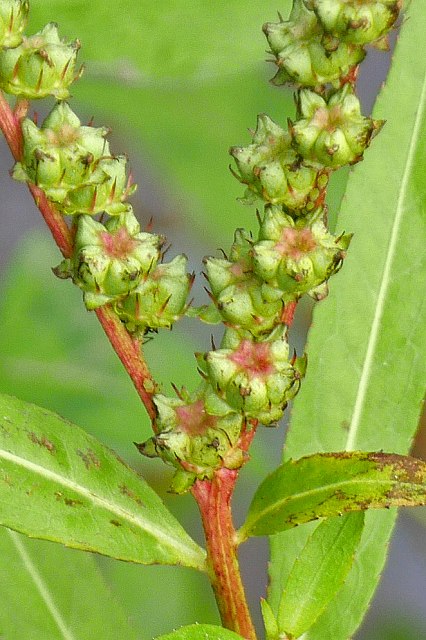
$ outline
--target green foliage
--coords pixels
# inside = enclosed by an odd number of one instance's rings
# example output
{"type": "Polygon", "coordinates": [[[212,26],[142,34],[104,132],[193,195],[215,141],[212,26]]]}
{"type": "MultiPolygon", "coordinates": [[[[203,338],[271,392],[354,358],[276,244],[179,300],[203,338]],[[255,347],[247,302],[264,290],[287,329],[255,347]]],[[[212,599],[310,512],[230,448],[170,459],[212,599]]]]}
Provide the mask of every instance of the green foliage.
{"type": "Polygon", "coordinates": [[[297,559],[289,575],[282,594],[278,614],[278,630],[287,634],[291,638],[297,638],[309,629],[341,587],[354,561],[355,553],[362,533],[364,522],[364,513],[359,513],[354,516],[343,516],[343,523],[334,518],[323,521],[315,530],[297,559]]]}
{"type": "MultiPolygon", "coordinates": [[[[226,147],[242,140],[242,123],[252,122],[254,113],[265,110],[293,114],[286,96],[258,90],[260,80],[254,66],[259,57],[259,24],[272,16],[276,6],[263,3],[249,8],[239,0],[211,9],[211,3],[179,0],[172,3],[124,2],[109,4],[96,0],[89,11],[82,0],[33,0],[31,22],[34,31],[53,18],[60,20],[61,33],[82,38],[89,73],[72,92],[92,108],[129,120],[137,144],[159,169],[169,192],[185,193],[193,229],[209,237],[209,252],[214,239],[221,243],[241,221],[245,211],[231,200],[239,191],[226,172],[226,147]]],[[[419,203],[425,200],[425,184],[419,166],[425,150],[408,138],[423,133],[424,71],[421,61],[414,74],[407,74],[407,61],[417,58],[415,50],[400,55],[392,92],[386,91],[375,116],[388,118],[384,143],[353,180],[341,228],[356,229],[355,250],[340,282],[342,288],[318,314],[303,409],[298,402],[288,451],[293,457],[341,448],[384,449],[405,453],[413,432],[425,373],[421,360],[422,330],[413,326],[422,309],[411,273],[420,267],[421,245],[419,203]],[[350,422],[348,435],[340,426],[350,422]],[[403,148],[405,160],[396,158],[403,148]],[[389,157],[396,161],[389,170],[389,157]]],[[[0,311],[0,388],[58,409],[124,450],[149,432],[135,395],[93,321],[80,310],[78,292],[66,291],[39,267],[57,263],[57,258],[40,259],[50,250],[38,239],[12,269],[0,311]],[[71,354],[74,368],[67,361],[71,354]]],[[[306,631],[306,640],[345,640],[358,625],[380,571],[394,514],[367,514],[367,527],[356,558],[362,577],[357,585],[353,573],[340,592],[361,527],[361,513],[323,522],[317,530],[310,525],[287,532],[284,543],[274,542],[271,601],[277,611],[283,588],[287,598],[280,607],[280,629],[296,635],[306,631]],[[322,552],[321,570],[315,571],[310,559],[322,552]],[[342,565],[333,568],[335,549],[342,551],[342,565]],[[320,615],[336,592],[340,593],[324,615],[320,615]],[[305,594],[315,577],[311,601],[305,594]],[[291,607],[291,597],[300,607],[291,607]]],[[[191,347],[168,335],[145,348],[155,374],[179,384],[194,382],[191,347]]],[[[44,431],[23,430],[13,446],[25,445],[37,453],[31,464],[40,465],[39,455],[52,463],[49,446],[75,445],[75,433],[121,469],[120,464],[104,448],[75,428],[65,435],[63,423],[47,438],[44,431]]],[[[97,594],[91,634],[96,637],[116,611],[95,570],[88,582],[97,594]],[[108,611],[103,622],[99,613],[104,606],[108,611]]],[[[201,625],[182,628],[160,640],[216,639],[240,637],[219,627],[201,625]]],[[[117,608],[116,625],[107,628],[112,637],[134,638],[117,608]]],[[[413,43],[424,31],[424,9],[421,18],[411,27],[413,43]]],[[[139,605],[140,582],[123,579],[123,592],[136,591],[139,605]]],[[[63,618],[72,636],[85,637],[65,611],[63,618]]],[[[48,544],[45,559],[49,567],[63,566],[48,544]]],[[[70,575],[66,585],[82,583],[84,566],[70,575]]],[[[51,582],[55,602],[61,602],[64,584],[51,582]]],[[[200,551],[177,524],[183,538],[201,562],[200,551]]],[[[54,504],[60,521],[72,505],[54,504]]],[[[114,571],[126,578],[131,567],[118,564],[114,571]]],[[[181,613],[176,603],[181,595],[170,591],[177,616],[181,613]]],[[[141,622],[138,627],[145,638],[152,630],[141,622]]],[[[50,630],[42,627],[38,637],[50,640],[50,630]]],[[[151,496],[144,482],[133,476],[133,481],[151,496]]],[[[190,586],[181,607],[189,610],[190,586]]],[[[24,494],[17,489],[17,505],[25,504],[24,494]]],[[[28,629],[11,630],[33,640],[28,629]]],[[[280,8],[285,16],[291,2],[283,0],[280,8]]],[[[169,627],[187,623],[163,618],[169,627]]],[[[7,533],[18,551],[17,534],[7,533]]],[[[37,605],[25,599],[26,612],[37,605]]],[[[19,584],[25,579],[25,571],[17,573],[19,584]]],[[[175,523],[164,509],[166,523],[175,523]]],[[[140,579],[149,592],[149,578],[140,579]]],[[[15,551],[8,546],[4,552],[12,557],[15,551]]],[[[38,520],[46,509],[38,505],[38,520]]],[[[18,453],[5,447],[9,457],[18,453]]]]}
{"type": "Polygon", "coordinates": [[[1,524],[35,537],[61,542],[67,546],[97,552],[120,559],[145,564],[178,564],[204,570],[204,553],[188,536],[148,485],[111,452],[86,433],[48,411],[3,394],[0,398],[1,416],[0,451],[2,484],[0,490],[4,503],[0,518],[1,524]]]}
{"type": "Polygon", "coordinates": [[[233,632],[225,629],[224,628],[211,625],[189,625],[191,626],[184,627],[174,632],[157,638],[157,640],[236,640],[242,637],[233,632]]]}
{"type": "MultiPolygon", "coordinates": [[[[388,120],[369,153],[368,160],[353,171],[339,221],[339,229],[354,229],[354,238],[347,264],[332,288],[330,297],[318,307],[308,344],[309,366],[301,397],[295,404],[292,423],[286,447],[286,455],[295,458],[318,451],[332,451],[338,449],[390,450],[407,453],[417,425],[426,376],[424,351],[426,343],[424,305],[418,289],[418,277],[422,268],[426,189],[424,169],[425,146],[426,66],[424,59],[412,65],[417,45],[426,27],[426,14],[421,3],[411,3],[394,58],[389,78],[378,100],[373,116],[388,120]]],[[[370,600],[384,563],[395,514],[383,513],[368,513],[364,534],[357,554],[356,569],[350,573],[345,585],[326,612],[306,634],[306,640],[345,639],[357,628],[370,600]]],[[[275,608],[290,570],[309,533],[301,529],[273,540],[270,596],[275,608]]]]}
{"type": "Polygon", "coordinates": [[[194,624],[187,627],[183,627],[172,633],[168,633],[167,635],[157,638],[157,640],[236,640],[242,637],[237,634],[222,627],[217,627],[207,624],[194,624]]]}
{"type": "Polygon", "coordinates": [[[120,636],[130,640],[136,640],[138,636],[129,624],[123,611],[107,587],[93,556],[68,549],[56,544],[31,540],[3,527],[0,531],[0,573],[3,587],[0,602],[0,633],[9,640],[53,640],[64,639],[92,640],[98,635],[101,628],[103,640],[117,640],[120,636]]]}
{"type": "MultiPolygon", "coordinates": [[[[259,41],[252,35],[258,33],[267,13],[272,14],[276,12],[276,4],[271,0],[252,6],[249,12],[245,3],[240,0],[231,0],[226,3],[213,5],[207,0],[175,0],[171,2],[163,0],[153,3],[149,0],[122,0],[116,3],[106,3],[101,0],[93,0],[89,10],[85,0],[31,0],[30,27],[36,30],[53,18],[60,19],[62,30],[69,35],[78,34],[84,47],[84,59],[94,68],[94,60],[100,64],[96,67],[100,75],[115,75],[117,70],[111,63],[118,65],[120,78],[126,83],[132,80],[147,83],[160,79],[171,80],[181,78],[199,81],[247,69],[247,66],[254,66],[259,58],[259,41]]],[[[292,0],[282,0],[280,4],[282,12],[288,12],[292,0]]]]}
{"type": "Polygon", "coordinates": [[[259,487],[250,506],[246,521],[239,531],[240,542],[251,535],[263,535],[274,534],[321,517],[331,517],[354,511],[376,508],[422,505],[426,504],[426,463],[407,456],[379,453],[342,452],[338,453],[317,454],[294,461],[288,461],[276,469],[259,487]]]}

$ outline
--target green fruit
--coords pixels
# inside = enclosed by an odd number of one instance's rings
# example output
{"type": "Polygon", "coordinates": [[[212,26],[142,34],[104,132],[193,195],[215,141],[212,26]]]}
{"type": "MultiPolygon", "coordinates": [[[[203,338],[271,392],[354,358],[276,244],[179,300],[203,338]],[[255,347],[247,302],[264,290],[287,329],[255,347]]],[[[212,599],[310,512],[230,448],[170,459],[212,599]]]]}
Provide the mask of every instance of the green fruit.
{"type": "Polygon", "coordinates": [[[21,44],[23,38],[22,34],[25,28],[28,18],[29,4],[28,0],[3,0],[0,4],[0,46],[4,48],[13,48],[21,44]]]}
{"type": "Polygon", "coordinates": [[[134,290],[156,265],[160,257],[161,237],[148,233],[140,232],[139,225],[132,212],[111,219],[104,225],[94,220],[89,216],[79,216],[73,258],[64,261],[55,270],[55,274],[63,278],[71,277],[74,283],[83,290],[85,304],[88,309],[93,309],[110,302],[120,300],[134,290]]]}
{"type": "Polygon", "coordinates": [[[253,143],[245,147],[232,147],[230,151],[236,162],[239,174],[237,178],[248,187],[246,201],[250,202],[250,195],[256,195],[268,203],[281,204],[290,209],[299,210],[310,207],[318,195],[317,185],[319,177],[325,175],[316,169],[304,165],[300,158],[292,147],[290,135],[263,113],[258,118],[257,126],[253,139],[253,143]]]}
{"type": "Polygon", "coordinates": [[[266,425],[274,423],[280,419],[289,400],[293,398],[299,387],[299,377],[289,360],[289,351],[285,326],[279,326],[265,340],[255,341],[250,333],[227,328],[220,350],[208,352],[205,356],[208,379],[213,388],[217,389],[218,394],[236,411],[240,412],[248,419],[254,419],[266,425]]]}
{"type": "Polygon", "coordinates": [[[78,40],[68,43],[60,39],[57,24],[51,22],[33,36],[25,37],[20,45],[12,49],[4,49],[0,54],[0,86],[5,92],[29,99],[43,98],[51,94],[58,100],[66,99],[69,95],[68,86],[81,75],[81,71],[75,71],[76,58],[80,45],[78,40]]]}
{"type": "Polygon", "coordinates": [[[122,300],[116,303],[115,309],[119,317],[125,324],[129,332],[141,338],[149,331],[156,331],[160,328],[171,328],[173,324],[183,316],[187,307],[187,298],[194,278],[187,271],[187,257],[180,254],[169,263],[159,264],[143,279],[135,290],[122,300]]]}
{"type": "Polygon", "coordinates": [[[34,183],[44,191],[48,199],[56,203],[60,211],[66,215],[77,215],[81,214],[94,215],[105,212],[111,215],[118,215],[131,211],[131,207],[125,200],[136,190],[136,185],[131,184],[126,172],[127,157],[123,156],[112,156],[106,139],[109,129],[105,127],[97,128],[81,125],[80,121],[67,103],[61,103],[55,106],[40,128],[30,119],[25,119],[22,124],[24,145],[22,161],[15,164],[13,175],[15,179],[34,183]]]}
{"type": "Polygon", "coordinates": [[[333,35],[341,41],[360,45],[369,44],[384,36],[391,28],[397,19],[402,5],[402,0],[304,0],[306,7],[314,11],[325,31],[333,35]]]}
{"type": "Polygon", "coordinates": [[[210,411],[208,398],[213,392],[207,383],[203,383],[197,392],[190,394],[185,390],[179,393],[179,398],[170,398],[160,394],[154,397],[158,413],[156,424],[158,433],[146,442],[136,445],[142,454],[149,457],[160,457],[167,463],[173,465],[177,470],[170,489],[177,493],[183,493],[189,490],[195,479],[211,478],[215,470],[224,467],[233,469],[242,466],[245,459],[238,442],[244,424],[242,416],[225,404],[221,403],[220,411],[210,411]]]}
{"type": "Polygon", "coordinates": [[[360,104],[351,85],[347,83],[339,90],[332,93],[327,100],[316,93],[306,89],[300,91],[298,95],[298,120],[290,125],[290,131],[296,151],[307,161],[335,169],[348,164],[353,164],[361,160],[365,150],[369,145],[372,138],[383,126],[384,121],[362,116],[360,104]]]}
{"type": "Polygon", "coordinates": [[[326,35],[324,29],[313,12],[308,10],[301,0],[293,0],[293,7],[288,21],[282,21],[278,23],[266,23],[263,29],[279,70],[271,82],[277,85],[281,85],[289,82],[312,87],[329,83],[335,83],[342,77],[347,75],[351,69],[362,61],[366,53],[361,45],[341,42],[326,35]]]}
{"type": "Polygon", "coordinates": [[[260,237],[265,238],[256,243],[253,248],[253,267],[256,274],[273,288],[281,290],[282,299],[285,303],[299,299],[305,292],[317,297],[317,287],[324,284],[330,277],[340,269],[351,239],[351,235],[334,236],[328,232],[324,224],[322,210],[315,211],[309,217],[295,220],[277,208],[271,208],[266,211],[261,227],[260,237]]]}

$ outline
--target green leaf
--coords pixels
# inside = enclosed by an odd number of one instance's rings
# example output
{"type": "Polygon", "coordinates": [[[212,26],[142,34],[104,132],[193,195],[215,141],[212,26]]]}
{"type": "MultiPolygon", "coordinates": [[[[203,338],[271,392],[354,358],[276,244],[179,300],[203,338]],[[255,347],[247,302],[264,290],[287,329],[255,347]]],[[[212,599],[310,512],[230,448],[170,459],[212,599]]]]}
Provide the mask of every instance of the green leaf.
{"type": "Polygon", "coordinates": [[[129,625],[123,612],[107,588],[92,556],[49,543],[29,539],[3,527],[0,531],[0,575],[2,585],[0,603],[0,634],[8,640],[91,640],[100,637],[104,640],[116,640],[120,638],[136,640],[137,634],[129,625]]]}
{"type": "MultiPolygon", "coordinates": [[[[417,425],[426,379],[426,338],[425,305],[418,283],[424,281],[425,266],[424,255],[426,184],[424,161],[426,154],[426,59],[418,57],[416,52],[426,30],[426,11],[423,3],[413,2],[407,11],[388,80],[376,104],[373,117],[386,119],[386,125],[366,154],[365,161],[353,170],[339,220],[339,229],[355,233],[345,266],[331,284],[331,295],[318,306],[308,344],[309,366],[302,390],[294,405],[292,424],[286,446],[286,456],[297,458],[317,451],[350,450],[356,449],[407,452],[417,425]]],[[[395,517],[392,511],[366,514],[366,524],[354,566],[344,586],[324,614],[306,634],[306,640],[347,640],[359,625],[371,599],[384,563],[395,517]]],[[[272,549],[270,601],[276,611],[284,583],[309,532],[300,529],[272,540],[272,549]]]]}
{"type": "Polygon", "coordinates": [[[400,506],[421,506],[426,504],[426,462],[411,457],[384,453],[341,452],[335,453],[314,454],[295,461],[289,461],[283,464],[264,480],[257,490],[250,506],[246,521],[238,532],[240,542],[250,536],[268,535],[277,533],[311,521],[321,517],[332,517],[355,511],[400,506]]]}
{"type": "Polygon", "coordinates": [[[211,625],[197,624],[183,627],[169,634],[160,636],[155,640],[241,640],[241,636],[222,627],[211,625]]]}
{"type": "Polygon", "coordinates": [[[364,527],[364,513],[360,512],[356,514],[347,515],[340,519],[332,518],[323,521],[315,530],[297,559],[291,571],[284,589],[279,607],[278,622],[279,630],[286,633],[290,638],[297,638],[309,629],[341,587],[353,563],[356,551],[364,527]]]}
{"type": "Polygon", "coordinates": [[[48,411],[8,396],[0,395],[0,504],[0,524],[34,537],[60,542],[70,547],[96,552],[124,560],[145,564],[178,564],[204,570],[204,552],[187,534],[148,485],[109,450],[83,431],[48,411]]]}
{"type": "MultiPolygon", "coordinates": [[[[246,3],[240,0],[212,4],[209,0],[176,0],[172,2],[144,0],[122,0],[118,3],[107,3],[101,0],[92,0],[89,9],[86,0],[31,0],[30,27],[34,30],[53,20],[60,23],[61,34],[81,39],[84,48],[82,58],[86,61],[98,61],[96,71],[99,76],[115,80],[119,77],[124,84],[147,84],[159,78],[185,78],[197,83],[219,74],[234,73],[256,63],[262,56],[267,41],[262,44],[261,26],[264,21],[276,17],[276,3],[272,0],[267,0],[247,11],[246,3]]],[[[290,8],[290,0],[281,0],[281,9],[285,11],[290,8]]]]}
{"type": "Polygon", "coordinates": [[[267,600],[262,598],[260,602],[263,621],[267,640],[278,640],[279,632],[278,623],[272,610],[267,600]]]}

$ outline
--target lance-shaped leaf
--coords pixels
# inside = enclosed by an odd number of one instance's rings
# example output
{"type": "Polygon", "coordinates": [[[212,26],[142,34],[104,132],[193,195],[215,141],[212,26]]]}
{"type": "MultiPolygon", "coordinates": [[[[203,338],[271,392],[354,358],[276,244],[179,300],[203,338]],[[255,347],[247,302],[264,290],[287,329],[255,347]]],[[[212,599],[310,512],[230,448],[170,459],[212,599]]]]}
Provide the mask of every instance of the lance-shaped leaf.
{"type": "Polygon", "coordinates": [[[32,540],[6,528],[0,528],[0,629],[3,637],[12,640],[28,639],[53,640],[92,640],[97,637],[106,640],[116,640],[122,638],[137,640],[138,634],[128,623],[126,615],[114,598],[105,583],[93,556],[65,548],[59,545],[37,540],[32,540]]]}
{"type": "Polygon", "coordinates": [[[0,395],[0,524],[34,537],[60,542],[70,547],[96,552],[123,560],[146,564],[179,564],[204,570],[204,552],[188,535],[150,487],[111,451],[80,429],[48,411],[6,395],[0,395]]]}
{"type": "MultiPolygon", "coordinates": [[[[366,154],[365,161],[352,170],[339,219],[339,230],[355,233],[345,266],[330,284],[330,297],[318,305],[308,343],[309,366],[302,390],[295,402],[290,430],[286,445],[286,457],[296,458],[320,451],[352,450],[408,452],[417,425],[426,379],[426,310],[422,287],[425,271],[424,252],[426,192],[426,173],[423,166],[426,153],[426,59],[416,53],[426,30],[426,5],[421,2],[410,2],[407,9],[388,79],[379,97],[373,113],[374,118],[387,120],[385,126],[366,154]]],[[[354,565],[342,589],[313,627],[306,632],[306,640],[346,640],[354,634],[368,606],[384,565],[395,516],[394,510],[366,513],[366,524],[354,565]]],[[[271,606],[276,612],[285,581],[309,533],[310,526],[290,531],[272,540],[271,577],[269,595],[271,606]]]]}
{"type": "Polygon", "coordinates": [[[417,506],[426,504],[426,462],[409,457],[395,454],[354,452],[337,452],[311,455],[296,461],[289,461],[283,464],[267,477],[257,490],[249,509],[247,519],[237,534],[240,542],[250,536],[270,535],[322,517],[332,517],[346,513],[374,508],[388,508],[398,506],[417,506]]]}
{"type": "Polygon", "coordinates": [[[155,640],[242,640],[241,636],[222,627],[204,624],[196,624],[183,627],[169,634],[160,636],[155,640]]]}
{"type": "Polygon", "coordinates": [[[324,520],[315,530],[297,559],[290,573],[282,595],[278,615],[278,629],[290,638],[298,638],[312,625],[341,587],[353,563],[356,549],[360,540],[364,524],[364,512],[360,512],[341,517],[324,520]]]}

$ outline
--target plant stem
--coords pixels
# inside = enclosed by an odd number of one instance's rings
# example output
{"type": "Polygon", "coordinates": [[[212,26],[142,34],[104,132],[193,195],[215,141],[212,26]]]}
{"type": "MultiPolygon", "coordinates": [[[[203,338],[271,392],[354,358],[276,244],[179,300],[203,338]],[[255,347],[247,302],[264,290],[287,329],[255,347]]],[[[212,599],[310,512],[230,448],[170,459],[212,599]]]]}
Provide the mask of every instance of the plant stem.
{"type": "MultiPolygon", "coordinates": [[[[96,310],[96,314],[108,338],[130,377],[146,409],[155,429],[156,408],[152,398],[156,390],[156,386],[142,354],[140,341],[133,339],[108,304],[96,310]]],[[[36,205],[39,209],[59,249],[64,257],[69,258],[73,251],[73,235],[63,216],[40,188],[31,183],[27,183],[36,205]]],[[[22,139],[21,122],[28,110],[28,101],[18,101],[14,111],[10,106],[0,90],[0,127],[13,156],[16,161],[20,161],[22,154],[22,139]]]]}
{"type": "Polygon", "coordinates": [[[133,382],[136,389],[143,403],[152,422],[154,431],[156,431],[155,421],[157,413],[155,405],[153,401],[153,396],[156,391],[156,386],[154,381],[141,352],[141,345],[139,340],[133,340],[109,304],[96,309],[96,314],[113,348],[116,352],[133,382]]]}
{"type": "Polygon", "coordinates": [[[235,531],[232,520],[230,502],[239,471],[222,468],[216,472],[212,480],[197,481],[193,488],[192,492],[199,506],[206,538],[208,556],[207,561],[211,575],[211,582],[221,617],[222,623],[225,627],[239,634],[248,640],[256,640],[256,633],[250,615],[239,569],[236,545],[234,541],[235,531]]]}
{"type": "MultiPolygon", "coordinates": [[[[234,631],[248,640],[256,640],[256,633],[252,622],[240,573],[237,552],[236,532],[232,521],[231,500],[238,476],[239,469],[228,469],[224,467],[215,472],[212,480],[197,480],[192,489],[192,493],[198,505],[200,511],[205,534],[208,557],[207,561],[211,582],[223,625],[227,628],[234,631]]],[[[239,445],[241,450],[247,453],[257,430],[257,420],[247,425],[240,436],[239,445]]]]}

